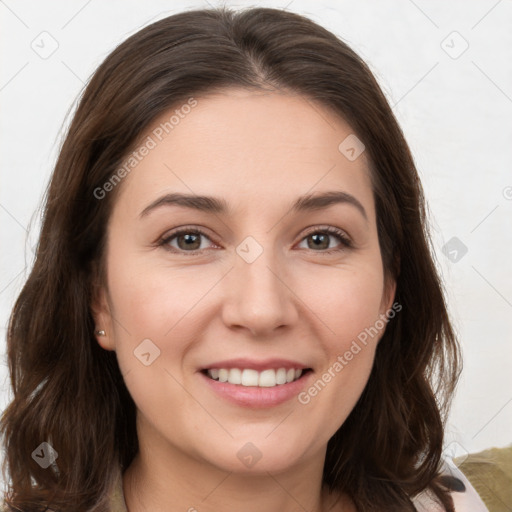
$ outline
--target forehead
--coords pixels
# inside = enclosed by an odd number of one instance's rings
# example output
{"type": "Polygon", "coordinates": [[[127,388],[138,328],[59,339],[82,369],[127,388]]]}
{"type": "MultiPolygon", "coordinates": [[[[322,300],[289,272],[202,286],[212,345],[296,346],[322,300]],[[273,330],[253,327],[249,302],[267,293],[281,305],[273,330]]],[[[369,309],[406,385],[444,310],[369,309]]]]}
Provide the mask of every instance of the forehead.
{"type": "Polygon", "coordinates": [[[351,161],[339,149],[340,144],[354,133],[349,124],[325,106],[303,96],[275,91],[252,91],[233,88],[203,96],[194,97],[195,103],[184,102],[163,113],[144,131],[135,150],[146,144],[150,148],[122,182],[121,198],[140,209],[158,194],[178,191],[188,193],[223,196],[230,204],[242,206],[253,200],[260,205],[283,201],[289,203],[296,197],[317,191],[342,190],[357,196],[373,216],[373,209],[369,171],[365,153],[351,161]]]}

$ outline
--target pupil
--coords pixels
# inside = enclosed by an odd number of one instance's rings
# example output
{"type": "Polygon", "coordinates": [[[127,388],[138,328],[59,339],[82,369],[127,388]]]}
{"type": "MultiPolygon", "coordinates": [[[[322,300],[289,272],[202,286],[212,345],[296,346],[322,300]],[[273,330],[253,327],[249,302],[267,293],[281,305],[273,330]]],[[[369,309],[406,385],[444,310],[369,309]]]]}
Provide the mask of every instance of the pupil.
{"type": "MultiPolygon", "coordinates": [[[[183,235],[183,237],[185,240],[185,245],[190,248],[190,247],[194,242],[198,243],[196,242],[198,241],[193,239],[195,238],[199,239],[198,235],[194,235],[187,234],[183,235]]],[[[195,248],[194,246],[193,248],[195,248]]]]}
{"type": "Polygon", "coordinates": [[[326,235],[322,234],[315,234],[311,236],[315,241],[314,243],[315,247],[317,247],[321,244],[327,240],[327,246],[328,244],[328,238],[326,235]],[[321,238],[323,240],[318,240],[321,238]]]}

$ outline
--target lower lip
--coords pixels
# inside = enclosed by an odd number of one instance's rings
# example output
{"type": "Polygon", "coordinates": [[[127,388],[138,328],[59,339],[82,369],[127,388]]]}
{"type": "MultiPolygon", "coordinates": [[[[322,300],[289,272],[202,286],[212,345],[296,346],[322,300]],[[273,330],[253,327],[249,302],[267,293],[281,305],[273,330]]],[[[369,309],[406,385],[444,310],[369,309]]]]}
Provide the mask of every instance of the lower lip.
{"type": "Polygon", "coordinates": [[[298,379],[292,382],[272,387],[261,387],[236,385],[225,382],[221,382],[212,379],[200,371],[200,375],[212,389],[212,390],[225,399],[239,406],[250,408],[267,408],[279,405],[297,396],[305,386],[313,372],[309,370],[298,379]]]}

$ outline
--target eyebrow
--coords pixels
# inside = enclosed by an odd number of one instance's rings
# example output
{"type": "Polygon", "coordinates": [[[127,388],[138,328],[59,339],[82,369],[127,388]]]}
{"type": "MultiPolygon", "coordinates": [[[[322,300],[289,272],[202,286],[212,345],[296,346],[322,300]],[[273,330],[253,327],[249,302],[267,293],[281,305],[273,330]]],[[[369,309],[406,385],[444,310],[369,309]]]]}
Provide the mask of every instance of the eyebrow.
{"type": "MultiPolygon", "coordinates": [[[[141,219],[156,209],[165,206],[170,206],[174,205],[205,212],[220,214],[228,214],[231,210],[228,204],[224,199],[210,196],[175,193],[169,193],[157,199],[147,206],[140,214],[141,219]]],[[[322,193],[301,195],[292,205],[290,209],[297,213],[324,209],[335,204],[346,204],[354,206],[368,222],[368,217],[365,209],[359,200],[352,195],[342,191],[330,191],[322,193]]]]}

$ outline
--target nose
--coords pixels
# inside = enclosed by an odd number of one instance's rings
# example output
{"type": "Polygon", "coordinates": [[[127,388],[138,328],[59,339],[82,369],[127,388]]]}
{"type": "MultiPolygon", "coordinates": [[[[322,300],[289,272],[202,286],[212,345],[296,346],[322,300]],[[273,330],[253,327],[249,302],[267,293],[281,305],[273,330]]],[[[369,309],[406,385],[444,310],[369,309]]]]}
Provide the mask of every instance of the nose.
{"type": "Polygon", "coordinates": [[[224,324],[230,328],[249,330],[253,337],[270,338],[278,328],[291,327],[297,320],[299,315],[297,308],[299,301],[293,289],[289,272],[285,271],[284,262],[278,260],[271,249],[265,249],[255,261],[249,262],[235,253],[234,266],[224,280],[222,315],[224,324]]]}

